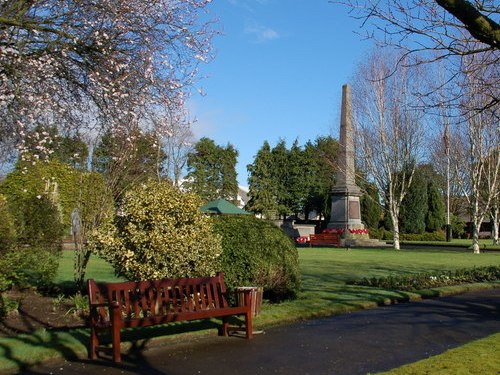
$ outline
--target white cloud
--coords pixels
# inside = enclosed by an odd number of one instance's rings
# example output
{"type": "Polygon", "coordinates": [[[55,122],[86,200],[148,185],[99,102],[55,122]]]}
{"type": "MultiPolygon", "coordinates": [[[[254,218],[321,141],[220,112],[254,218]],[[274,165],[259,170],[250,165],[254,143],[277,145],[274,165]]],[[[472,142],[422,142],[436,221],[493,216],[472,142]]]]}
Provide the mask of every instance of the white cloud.
{"type": "Polygon", "coordinates": [[[257,42],[261,43],[279,39],[281,36],[277,31],[271,28],[262,25],[255,22],[251,22],[253,23],[247,25],[244,30],[246,34],[252,35],[256,37],[257,42]]]}

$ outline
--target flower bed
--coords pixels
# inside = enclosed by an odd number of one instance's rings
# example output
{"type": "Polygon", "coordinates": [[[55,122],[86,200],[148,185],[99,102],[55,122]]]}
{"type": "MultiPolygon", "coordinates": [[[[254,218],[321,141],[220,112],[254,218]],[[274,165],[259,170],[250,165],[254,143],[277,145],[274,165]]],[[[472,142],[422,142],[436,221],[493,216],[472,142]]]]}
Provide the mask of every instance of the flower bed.
{"type": "MultiPolygon", "coordinates": [[[[363,235],[367,234],[366,235],[370,234],[368,229],[347,229],[351,234],[363,235]]],[[[334,228],[327,228],[322,231],[322,233],[336,233],[341,234],[345,233],[346,229],[347,228],[332,229],[334,228]]]]}

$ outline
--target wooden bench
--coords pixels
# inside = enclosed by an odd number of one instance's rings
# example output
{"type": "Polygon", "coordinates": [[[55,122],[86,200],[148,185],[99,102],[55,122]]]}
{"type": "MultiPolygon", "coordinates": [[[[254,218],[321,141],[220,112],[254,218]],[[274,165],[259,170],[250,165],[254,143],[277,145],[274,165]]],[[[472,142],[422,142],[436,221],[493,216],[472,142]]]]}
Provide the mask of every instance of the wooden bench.
{"type": "Polygon", "coordinates": [[[317,234],[311,234],[309,243],[311,247],[315,245],[340,246],[340,234],[338,233],[321,233],[317,234]]]}
{"type": "Polygon", "coordinates": [[[120,343],[120,331],[125,328],[141,327],[174,322],[196,320],[210,318],[222,318],[221,334],[228,337],[228,317],[244,315],[245,319],[246,338],[252,338],[252,320],[251,289],[244,293],[244,306],[233,307],[229,305],[222,272],[214,277],[186,278],[131,282],[103,283],[95,283],[93,279],[88,279],[88,293],[90,309],[90,343],[89,358],[96,359],[100,350],[107,350],[99,346],[98,332],[105,331],[111,331],[112,353],[114,362],[121,362],[120,343]]]}

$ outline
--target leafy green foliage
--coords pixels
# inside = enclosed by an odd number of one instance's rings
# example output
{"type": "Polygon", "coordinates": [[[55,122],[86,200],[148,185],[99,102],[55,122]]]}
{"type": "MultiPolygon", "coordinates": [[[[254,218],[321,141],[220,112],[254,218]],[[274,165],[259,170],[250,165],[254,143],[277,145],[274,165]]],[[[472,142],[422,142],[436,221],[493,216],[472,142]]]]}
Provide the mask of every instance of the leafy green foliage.
{"type": "Polygon", "coordinates": [[[23,288],[31,286],[40,287],[46,287],[50,285],[58,270],[59,260],[61,252],[55,249],[39,247],[21,247],[10,251],[0,257],[0,291],[4,291],[9,289],[14,286],[23,288]]]}
{"type": "Polygon", "coordinates": [[[431,232],[440,230],[444,226],[445,222],[445,207],[442,195],[438,188],[437,184],[433,179],[428,182],[427,194],[428,200],[428,211],[426,217],[426,231],[431,232]]]}
{"type": "Polygon", "coordinates": [[[428,211],[427,200],[427,183],[417,168],[412,182],[408,191],[402,202],[400,212],[400,231],[403,233],[415,233],[419,234],[425,232],[425,219],[428,211]]]}
{"type": "Polygon", "coordinates": [[[52,201],[59,211],[60,217],[59,221],[63,223],[65,232],[69,234],[71,226],[71,212],[79,206],[84,226],[88,227],[92,223],[98,223],[100,217],[111,209],[113,205],[112,199],[105,186],[103,177],[96,173],[78,171],[66,164],[54,160],[47,162],[40,162],[33,165],[18,164],[13,172],[7,175],[6,179],[0,186],[0,190],[7,198],[11,211],[14,215],[19,236],[24,236],[26,216],[25,211],[32,203],[35,198],[46,196],[52,201]]]}
{"type": "Polygon", "coordinates": [[[5,197],[0,194],[0,256],[14,247],[16,243],[16,232],[13,218],[8,208],[7,201],[5,197]]]}
{"type": "Polygon", "coordinates": [[[238,193],[238,188],[236,166],[238,152],[230,143],[225,147],[217,146],[214,141],[208,138],[204,137],[197,142],[194,152],[189,154],[187,163],[188,171],[185,184],[188,190],[199,195],[206,202],[219,198],[223,198],[229,201],[235,201],[238,193]]]}
{"type": "Polygon", "coordinates": [[[490,266],[488,267],[481,267],[470,269],[461,269],[454,271],[445,271],[437,273],[421,273],[413,275],[390,276],[378,278],[366,278],[356,281],[349,281],[348,284],[353,285],[358,285],[389,289],[412,291],[424,289],[462,284],[464,283],[487,282],[500,280],[500,266],[490,266]]]}
{"type": "Polygon", "coordinates": [[[446,236],[445,232],[441,230],[441,231],[430,232],[426,232],[419,234],[415,234],[411,233],[407,234],[401,234],[400,236],[401,240],[410,241],[444,241],[446,240],[446,236]]]}
{"type": "Polygon", "coordinates": [[[278,207],[276,187],[277,182],[273,177],[273,168],[271,150],[269,143],[265,141],[261,149],[258,151],[253,164],[247,165],[247,169],[250,175],[249,178],[249,200],[246,208],[255,213],[262,214],[266,218],[272,218],[278,207]]]}
{"type": "Polygon", "coordinates": [[[227,285],[231,288],[242,286],[263,286],[266,298],[277,301],[296,296],[300,287],[300,275],[298,261],[298,253],[292,241],[285,235],[281,229],[270,223],[251,216],[219,216],[214,218],[214,231],[222,236],[222,243],[223,251],[221,259],[221,263],[227,285]]]}
{"type": "Polygon", "coordinates": [[[214,274],[219,269],[218,260],[222,250],[219,236],[212,233],[211,219],[200,212],[201,202],[197,195],[184,193],[166,183],[149,181],[130,190],[126,193],[113,222],[107,222],[91,234],[88,245],[111,263],[115,269],[116,274],[131,280],[155,279],[167,277],[194,277],[214,274]]]}
{"type": "Polygon", "coordinates": [[[363,189],[366,192],[360,198],[361,217],[363,221],[367,226],[370,230],[370,234],[372,234],[372,231],[378,232],[380,221],[382,217],[382,208],[379,202],[380,198],[376,187],[374,184],[366,183],[363,189]]]}
{"type": "Polygon", "coordinates": [[[456,215],[452,215],[451,218],[451,224],[452,234],[454,238],[461,238],[465,233],[466,224],[463,219],[456,215]]]}
{"type": "Polygon", "coordinates": [[[23,244],[28,244],[34,246],[40,246],[46,248],[51,248],[56,249],[61,247],[63,234],[63,226],[61,222],[60,212],[47,196],[43,195],[39,197],[34,197],[27,200],[23,210],[24,218],[24,226],[23,237],[21,239],[23,244]]]}
{"type": "Polygon", "coordinates": [[[334,181],[336,158],[338,151],[338,142],[330,137],[318,137],[314,143],[308,141],[302,149],[295,140],[289,151],[284,140],[280,140],[272,150],[267,140],[254,158],[254,163],[246,166],[250,174],[249,181],[249,201],[246,208],[253,212],[261,214],[268,219],[273,219],[278,216],[283,217],[289,214],[303,214],[307,217],[310,212],[314,211],[320,216],[325,217],[329,216],[330,202],[330,192],[334,181]]]}

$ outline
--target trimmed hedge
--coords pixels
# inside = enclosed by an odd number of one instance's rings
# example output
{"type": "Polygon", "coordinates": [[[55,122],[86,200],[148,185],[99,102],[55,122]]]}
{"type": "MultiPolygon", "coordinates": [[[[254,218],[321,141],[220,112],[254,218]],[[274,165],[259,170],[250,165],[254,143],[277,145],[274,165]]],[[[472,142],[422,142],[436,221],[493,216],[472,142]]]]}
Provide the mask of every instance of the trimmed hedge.
{"type": "Polygon", "coordinates": [[[400,234],[400,240],[407,241],[446,241],[446,233],[443,231],[437,231],[435,232],[426,232],[419,234],[400,234]]]}
{"type": "Polygon", "coordinates": [[[468,283],[500,281],[500,266],[491,266],[489,267],[481,267],[469,269],[461,269],[454,271],[445,271],[437,273],[424,273],[412,275],[396,276],[392,276],[377,278],[364,278],[360,280],[348,281],[347,284],[352,285],[357,285],[397,290],[413,291],[438,287],[457,285],[468,283]]]}
{"type": "Polygon", "coordinates": [[[264,288],[264,298],[274,302],[295,298],[300,288],[300,275],[298,261],[298,252],[293,242],[282,230],[271,223],[251,216],[216,216],[213,222],[214,231],[222,237],[223,252],[221,258],[222,269],[228,289],[240,286],[259,286],[264,288]]]}

